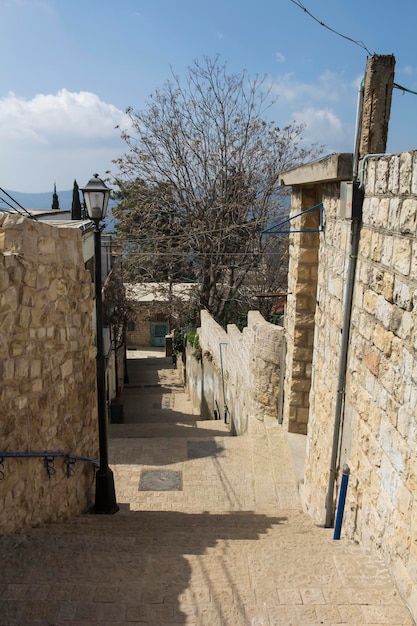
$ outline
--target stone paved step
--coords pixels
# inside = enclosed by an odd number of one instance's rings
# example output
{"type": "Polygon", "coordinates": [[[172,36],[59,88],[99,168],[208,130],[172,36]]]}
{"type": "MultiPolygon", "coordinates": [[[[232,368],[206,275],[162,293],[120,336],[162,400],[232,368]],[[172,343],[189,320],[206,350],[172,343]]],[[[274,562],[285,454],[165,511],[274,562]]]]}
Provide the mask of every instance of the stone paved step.
{"type": "MultiPolygon", "coordinates": [[[[130,423],[110,425],[109,458],[114,474],[119,513],[111,516],[85,515],[10,536],[0,537],[0,626],[318,626],[382,626],[412,626],[413,621],[397,593],[383,560],[347,540],[333,541],[332,530],[314,526],[309,517],[302,512],[286,435],[277,424],[260,424],[254,435],[232,438],[226,425],[219,421],[200,422],[192,413],[187,395],[173,386],[170,404],[171,419],[164,423],[159,419],[169,412],[159,397],[157,409],[153,389],[137,388],[138,397],[130,396],[130,423]],[[144,408],[143,393],[147,394],[152,423],[145,423],[146,415],[138,415],[138,407],[144,408]],[[145,483],[142,478],[155,471],[155,482],[145,483]]],[[[160,358],[161,370],[154,352],[143,373],[138,362],[131,370],[134,384],[154,384],[155,379],[176,383],[178,371],[168,370],[169,360],[160,358]]]]}
{"type": "Polygon", "coordinates": [[[85,516],[72,519],[63,524],[52,524],[25,534],[0,538],[2,573],[0,588],[0,624],[12,626],[70,626],[170,625],[231,626],[294,626],[324,624],[411,626],[413,622],[395,591],[383,562],[349,543],[331,541],[331,531],[312,526],[310,520],[299,511],[259,513],[247,510],[216,514],[200,511],[197,515],[179,511],[145,511],[129,512],[125,510],[114,516],[85,516]]]}

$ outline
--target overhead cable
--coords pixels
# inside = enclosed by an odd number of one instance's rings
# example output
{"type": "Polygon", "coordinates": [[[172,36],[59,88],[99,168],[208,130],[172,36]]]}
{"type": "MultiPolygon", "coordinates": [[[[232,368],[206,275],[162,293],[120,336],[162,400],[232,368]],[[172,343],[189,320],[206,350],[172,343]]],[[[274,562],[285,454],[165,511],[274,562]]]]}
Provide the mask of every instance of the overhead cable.
{"type": "Polygon", "coordinates": [[[2,188],[0,186],[0,191],[6,195],[14,204],[15,205],[12,205],[3,198],[0,198],[1,200],[11,208],[21,215],[31,218],[36,220],[36,217],[33,215],[26,209],[14,198],[6,191],[2,188]]]}
{"type": "Polygon", "coordinates": [[[365,50],[369,56],[373,55],[362,41],[356,40],[348,36],[343,34],[327,25],[327,24],[321,21],[317,18],[304,6],[300,0],[289,0],[294,4],[300,8],[314,20],[323,27],[337,35],[351,42],[365,50]]]}
{"type": "MultiPolygon", "coordinates": [[[[302,4],[301,0],[289,0],[301,9],[319,24],[328,30],[341,37],[357,45],[366,51],[369,56],[372,56],[372,54],[363,42],[359,40],[356,40],[337,31],[323,22],[317,18],[302,4]]],[[[417,91],[412,90],[396,83],[393,83],[393,87],[398,89],[405,93],[409,93],[417,96],[417,91]]]]}

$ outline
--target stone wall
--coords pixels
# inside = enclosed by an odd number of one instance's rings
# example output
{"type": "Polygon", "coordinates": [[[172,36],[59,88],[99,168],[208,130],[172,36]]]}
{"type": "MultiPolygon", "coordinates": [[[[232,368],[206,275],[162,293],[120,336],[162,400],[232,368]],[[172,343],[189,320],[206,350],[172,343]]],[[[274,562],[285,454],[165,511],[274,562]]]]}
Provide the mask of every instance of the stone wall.
{"type": "MultiPolygon", "coordinates": [[[[309,511],[319,524],[324,522],[326,516],[324,507],[329,479],[329,471],[332,447],[340,352],[343,321],[343,298],[347,271],[350,237],[350,220],[338,218],[339,210],[340,182],[325,185],[323,192],[325,230],[320,236],[318,263],[318,275],[316,291],[316,309],[314,321],[314,349],[312,356],[311,390],[309,400],[307,451],[308,456],[305,468],[304,496],[309,511]]],[[[350,430],[345,428],[345,434],[350,430]]]]}
{"type": "Polygon", "coordinates": [[[291,230],[298,232],[291,236],[289,250],[288,292],[286,315],[286,355],[284,392],[286,399],[283,412],[283,423],[286,430],[293,433],[306,434],[309,410],[309,395],[311,383],[311,366],[313,351],[314,325],[314,316],[316,305],[318,251],[319,233],[310,231],[319,231],[320,209],[303,213],[321,202],[318,189],[314,187],[300,186],[293,190],[290,216],[292,220],[291,230]]]}
{"type": "MultiPolygon", "coordinates": [[[[96,427],[95,354],[93,326],[93,292],[90,273],[84,268],[80,231],[73,227],[55,227],[16,215],[0,213],[0,348],[1,370],[0,395],[0,450],[4,452],[60,452],[94,458],[98,456],[96,427]]],[[[53,463],[54,472],[49,477],[41,458],[3,458],[4,479],[0,481],[0,533],[10,532],[85,511],[91,503],[94,469],[92,464],[78,461],[70,478],[66,476],[66,465],[61,457],[53,463]]]]}
{"type": "Polygon", "coordinates": [[[131,348],[140,347],[151,346],[151,320],[152,318],[149,303],[142,304],[130,301],[129,302],[132,309],[129,319],[126,336],[127,346],[131,348]]]}
{"type": "Polygon", "coordinates": [[[187,357],[187,379],[190,390],[190,397],[197,402],[203,419],[212,419],[216,416],[222,419],[226,418],[235,434],[251,433],[256,432],[261,422],[267,419],[277,419],[277,399],[279,388],[279,360],[283,328],[266,322],[259,312],[253,311],[248,313],[248,324],[241,333],[235,325],[229,325],[226,331],[216,323],[206,311],[202,311],[199,338],[202,351],[202,360],[199,368],[196,367],[196,359],[192,355],[187,357]]]}
{"type": "Polygon", "coordinates": [[[148,282],[144,283],[124,283],[126,295],[130,308],[126,340],[128,346],[132,348],[141,347],[147,347],[153,345],[163,347],[165,338],[155,334],[156,326],[162,331],[161,324],[166,325],[166,335],[170,334],[174,328],[180,328],[182,324],[181,320],[187,316],[190,303],[190,298],[199,287],[191,283],[148,282]]]}
{"type": "MultiPolygon", "coordinates": [[[[389,565],[399,589],[417,619],[417,340],[417,151],[368,159],[363,162],[365,196],[352,310],[345,399],[338,466],[348,463],[351,472],[343,528],[344,535],[382,553],[389,565]]],[[[325,230],[320,237],[317,296],[305,481],[303,491],[304,505],[319,524],[324,522],[335,411],[343,306],[343,297],[348,261],[350,222],[340,217],[339,206],[340,185],[335,183],[323,187],[325,230]]]]}

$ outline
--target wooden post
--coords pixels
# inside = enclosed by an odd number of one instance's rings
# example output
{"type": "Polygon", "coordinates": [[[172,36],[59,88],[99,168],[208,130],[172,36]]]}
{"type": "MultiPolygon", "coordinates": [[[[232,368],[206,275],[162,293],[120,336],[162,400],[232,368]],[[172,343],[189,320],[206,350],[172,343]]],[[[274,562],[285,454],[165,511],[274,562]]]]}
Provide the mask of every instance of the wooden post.
{"type": "Polygon", "coordinates": [[[378,55],[374,54],[367,62],[364,84],[364,98],[361,131],[360,151],[359,159],[368,154],[385,154],[387,142],[394,76],[395,59],[394,55],[378,55]]]}

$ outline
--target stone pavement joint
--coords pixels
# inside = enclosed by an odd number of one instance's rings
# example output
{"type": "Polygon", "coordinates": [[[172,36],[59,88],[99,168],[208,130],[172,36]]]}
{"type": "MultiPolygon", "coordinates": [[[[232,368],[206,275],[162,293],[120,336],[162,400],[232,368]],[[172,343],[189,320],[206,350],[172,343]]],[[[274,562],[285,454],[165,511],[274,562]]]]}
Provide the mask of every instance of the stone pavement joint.
{"type": "Polygon", "coordinates": [[[140,353],[141,359],[129,359],[131,386],[125,393],[125,424],[110,424],[109,452],[121,512],[113,516],[86,515],[0,538],[0,626],[123,626],[162,626],[166,625],[233,626],[369,625],[412,626],[412,620],[381,559],[347,540],[333,541],[332,530],[315,526],[301,508],[287,437],[276,422],[258,425],[255,436],[232,437],[222,421],[201,422],[192,410],[190,401],[180,384],[180,373],[161,352],[140,353]],[[182,477],[182,490],[140,490],[141,477],[152,471],[169,478],[168,471],[182,477]],[[166,394],[172,395],[167,409],[166,394]]]}

